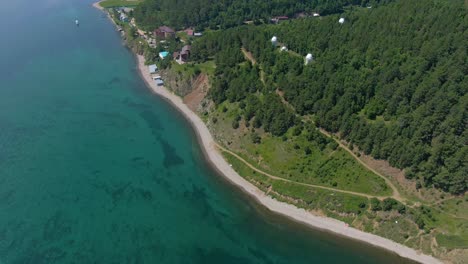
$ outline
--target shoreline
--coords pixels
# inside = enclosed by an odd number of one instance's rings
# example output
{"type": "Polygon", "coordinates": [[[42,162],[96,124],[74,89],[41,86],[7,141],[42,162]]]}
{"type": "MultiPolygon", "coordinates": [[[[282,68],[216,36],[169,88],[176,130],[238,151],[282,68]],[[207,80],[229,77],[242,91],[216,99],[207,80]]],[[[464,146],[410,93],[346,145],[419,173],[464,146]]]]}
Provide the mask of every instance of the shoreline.
{"type": "Polygon", "coordinates": [[[100,2],[104,1],[102,0],[99,1],[94,3],[93,2],[92,6],[100,10],[104,11],[104,9],[101,5],[100,7],[100,2]]]}
{"type": "MultiPolygon", "coordinates": [[[[347,226],[344,222],[331,218],[313,215],[313,214],[305,210],[289,204],[273,199],[241,176],[229,165],[217,148],[214,140],[206,125],[197,114],[190,110],[188,106],[183,102],[182,98],[176,95],[164,86],[157,86],[151,77],[143,56],[134,54],[139,75],[144,81],[147,87],[154,93],[167,101],[178,111],[179,111],[190,124],[195,132],[196,136],[206,160],[218,173],[250,197],[254,198],[257,202],[270,211],[284,216],[293,221],[307,226],[311,228],[325,231],[340,236],[360,241],[376,247],[384,249],[394,253],[401,257],[422,263],[444,263],[432,256],[419,253],[414,249],[408,247],[388,239],[347,226]]],[[[99,10],[104,10],[97,2],[92,5],[99,10]]]]}
{"type": "Polygon", "coordinates": [[[317,216],[305,210],[289,204],[273,199],[241,176],[230,166],[217,149],[211,134],[203,121],[183,102],[182,98],[176,95],[163,86],[157,86],[151,78],[148,68],[145,64],[143,56],[135,54],[139,74],[150,90],[167,101],[184,116],[194,129],[198,140],[201,145],[202,151],[207,160],[219,174],[258,202],[272,212],[280,214],[292,220],[316,229],[326,231],[331,233],[360,241],[392,252],[402,257],[422,263],[442,263],[441,261],[431,256],[419,253],[415,250],[385,238],[349,227],[343,222],[332,218],[317,216]]]}

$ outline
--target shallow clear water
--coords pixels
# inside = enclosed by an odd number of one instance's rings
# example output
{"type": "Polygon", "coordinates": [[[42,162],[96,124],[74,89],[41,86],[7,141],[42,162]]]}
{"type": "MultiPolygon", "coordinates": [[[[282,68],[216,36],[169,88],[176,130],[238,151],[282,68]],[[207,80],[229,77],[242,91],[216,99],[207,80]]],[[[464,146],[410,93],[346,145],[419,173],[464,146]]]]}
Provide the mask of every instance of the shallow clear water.
{"type": "Polygon", "coordinates": [[[0,263],[298,263],[393,263],[403,261],[393,255],[355,242],[305,228],[266,211],[214,173],[204,162],[197,143],[187,122],[168,104],[150,93],[136,72],[133,57],[125,48],[113,26],[99,11],[92,8],[90,0],[17,0],[4,3],[0,9],[0,156],[0,263]],[[74,21],[78,18],[81,23],[77,28],[74,21]]]}

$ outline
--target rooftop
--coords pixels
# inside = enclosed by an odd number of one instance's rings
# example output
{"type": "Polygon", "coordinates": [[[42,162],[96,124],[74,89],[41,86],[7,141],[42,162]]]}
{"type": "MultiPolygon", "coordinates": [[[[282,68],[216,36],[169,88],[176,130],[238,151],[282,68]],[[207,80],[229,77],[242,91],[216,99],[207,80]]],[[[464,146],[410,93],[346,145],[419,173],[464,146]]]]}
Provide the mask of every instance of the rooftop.
{"type": "Polygon", "coordinates": [[[182,48],[181,53],[181,54],[185,54],[189,52],[190,52],[191,48],[191,46],[190,45],[186,45],[182,48]]]}
{"type": "Polygon", "coordinates": [[[175,31],[171,28],[167,26],[162,26],[158,28],[161,32],[171,33],[175,33],[175,31]]]}
{"type": "Polygon", "coordinates": [[[155,64],[150,65],[148,66],[150,74],[151,73],[152,73],[156,72],[158,68],[157,67],[155,64]]]}

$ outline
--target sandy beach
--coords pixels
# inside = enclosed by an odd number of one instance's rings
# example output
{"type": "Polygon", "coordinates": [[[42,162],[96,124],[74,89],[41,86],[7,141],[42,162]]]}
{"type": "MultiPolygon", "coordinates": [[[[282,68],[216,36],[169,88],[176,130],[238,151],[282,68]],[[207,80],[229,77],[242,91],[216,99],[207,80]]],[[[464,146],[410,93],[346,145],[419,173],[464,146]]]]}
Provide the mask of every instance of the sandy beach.
{"type": "Polygon", "coordinates": [[[219,172],[231,182],[256,199],[257,201],[270,210],[288,217],[294,220],[308,225],[317,228],[365,242],[385,249],[394,252],[402,257],[414,260],[423,263],[443,263],[434,257],[419,253],[415,250],[379,236],[364,232],[348,226],[344,223],[335,219],[317,216],[303,209],[298,208],[293,205],[278,201],[266,195],[255,186],[243,178],[236,172],[229,165],[215,146],[215,143],[207,127],[197,114],[191,111],[181,98],[164,87],[158,87],[152,79],[148,68],[145,64],[143,56],[137,55],[138,67],[140,74],[148,86],[154,92],[167,100],[184,115],[194,128],[207,158],[219,172]]]}
{"type": "Polygon", "coordinates": [[[102,1],[98,1],[98,2],[93,3],[93,7],[94,7],[100,10],[104,10],[104,9],[102,6],[101,7],[99,3],[102,1]]]}
{"type": "MultiPolygon", "coordinates": [[[[198,140],[201,145],[207,160],[218,170],[220,174],[271,211],[285,216],[293,220],[307,225],[313,228],[319,229],[343,236],[361,241],[393,252],[402,257],[422,263],[442,263],[441,261],[431,256],[420,253],[413,249],[397,243],[388,239],[350,227],[345,223],[336,219],[313,215],[313,214],[303,209],[298,208],[293,205],[278,201],[268,196],[255,186],[240,176],[227,162],[217,148],[214,140],[206,125],[197,114],[192,111],[183,101],[182,98],[176,95],[165,87],[157,86],[150,75],[148,66],[146,66],[144,57],[140,55],[136,55],[138,70],[140,75],[151,90],[156,94],[165,99],[179,111],[180,111],[193,127],[197,135],[198,140]]],[[[98,1],[92,5],[101,10],[103,10],[98,1]]]]}

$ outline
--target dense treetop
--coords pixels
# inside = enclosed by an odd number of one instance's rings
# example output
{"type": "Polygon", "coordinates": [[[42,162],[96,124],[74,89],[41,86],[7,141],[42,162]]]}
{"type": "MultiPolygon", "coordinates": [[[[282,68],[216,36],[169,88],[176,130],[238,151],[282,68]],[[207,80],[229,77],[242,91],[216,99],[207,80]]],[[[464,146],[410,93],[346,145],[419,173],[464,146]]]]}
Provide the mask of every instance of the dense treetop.
{"type": "MultiPolygon", "coordinates": [[[[244,119],[253,122],[253,126],[261,126],[275,135],[281,135],[290,127],[298,124],[298,116],[310,115],[318,126],[337,133],[375,158],[388,160],[393,166],[406,169],[407,177],[416,179],[419,184],[436,187],[452,193],[464,193],[468,188],[468,134],[467,129],[468,115],[468,21],[467,10],[462,0],[443,1],[400,0],[377,8],[353,8],[344,14],[346,21],[343,25],[338,23],[338,16],[333,15],[317,19],[299,19],[275,25],[247,26],[209,33],[194,43],[193,48],[194,60],[201,61],[214,58],[217,66],[210,95],[214,102],[219,104],[224,101],[241,102],[244,107],[244,119]],[[279,42],[291,51],[281,52],[270,43],[272,35],[278,36],[279,42]],[[258,62],[254,66],[244,59],[241,48],[248,50],[258,62]],[[304,55],[311,52],[316,60],[311,64],[304,67],[304,55]],[[282,94],[288,104],[282,103],[282,94]]],[[[298,4],[303,1],[286,1],[298,4]]]]}
{"type": "Polygon", "coordinates": [[[225,28],[241,25],[247,20],[258,21],[267,21],[273,16],[293,16],[298,13],[303,12],[319,12],[323,15],[334,13],[342,12],[345,5],[375,5],[381,2],[389,2],[394,0],[146,0],[135,9],[134,14],[139,24],[145,28],[152,29],[157,26],[166,25],[178,28],[195,26],[201,29],[209,27],[216,30],[218,27],[225,28]]]}

